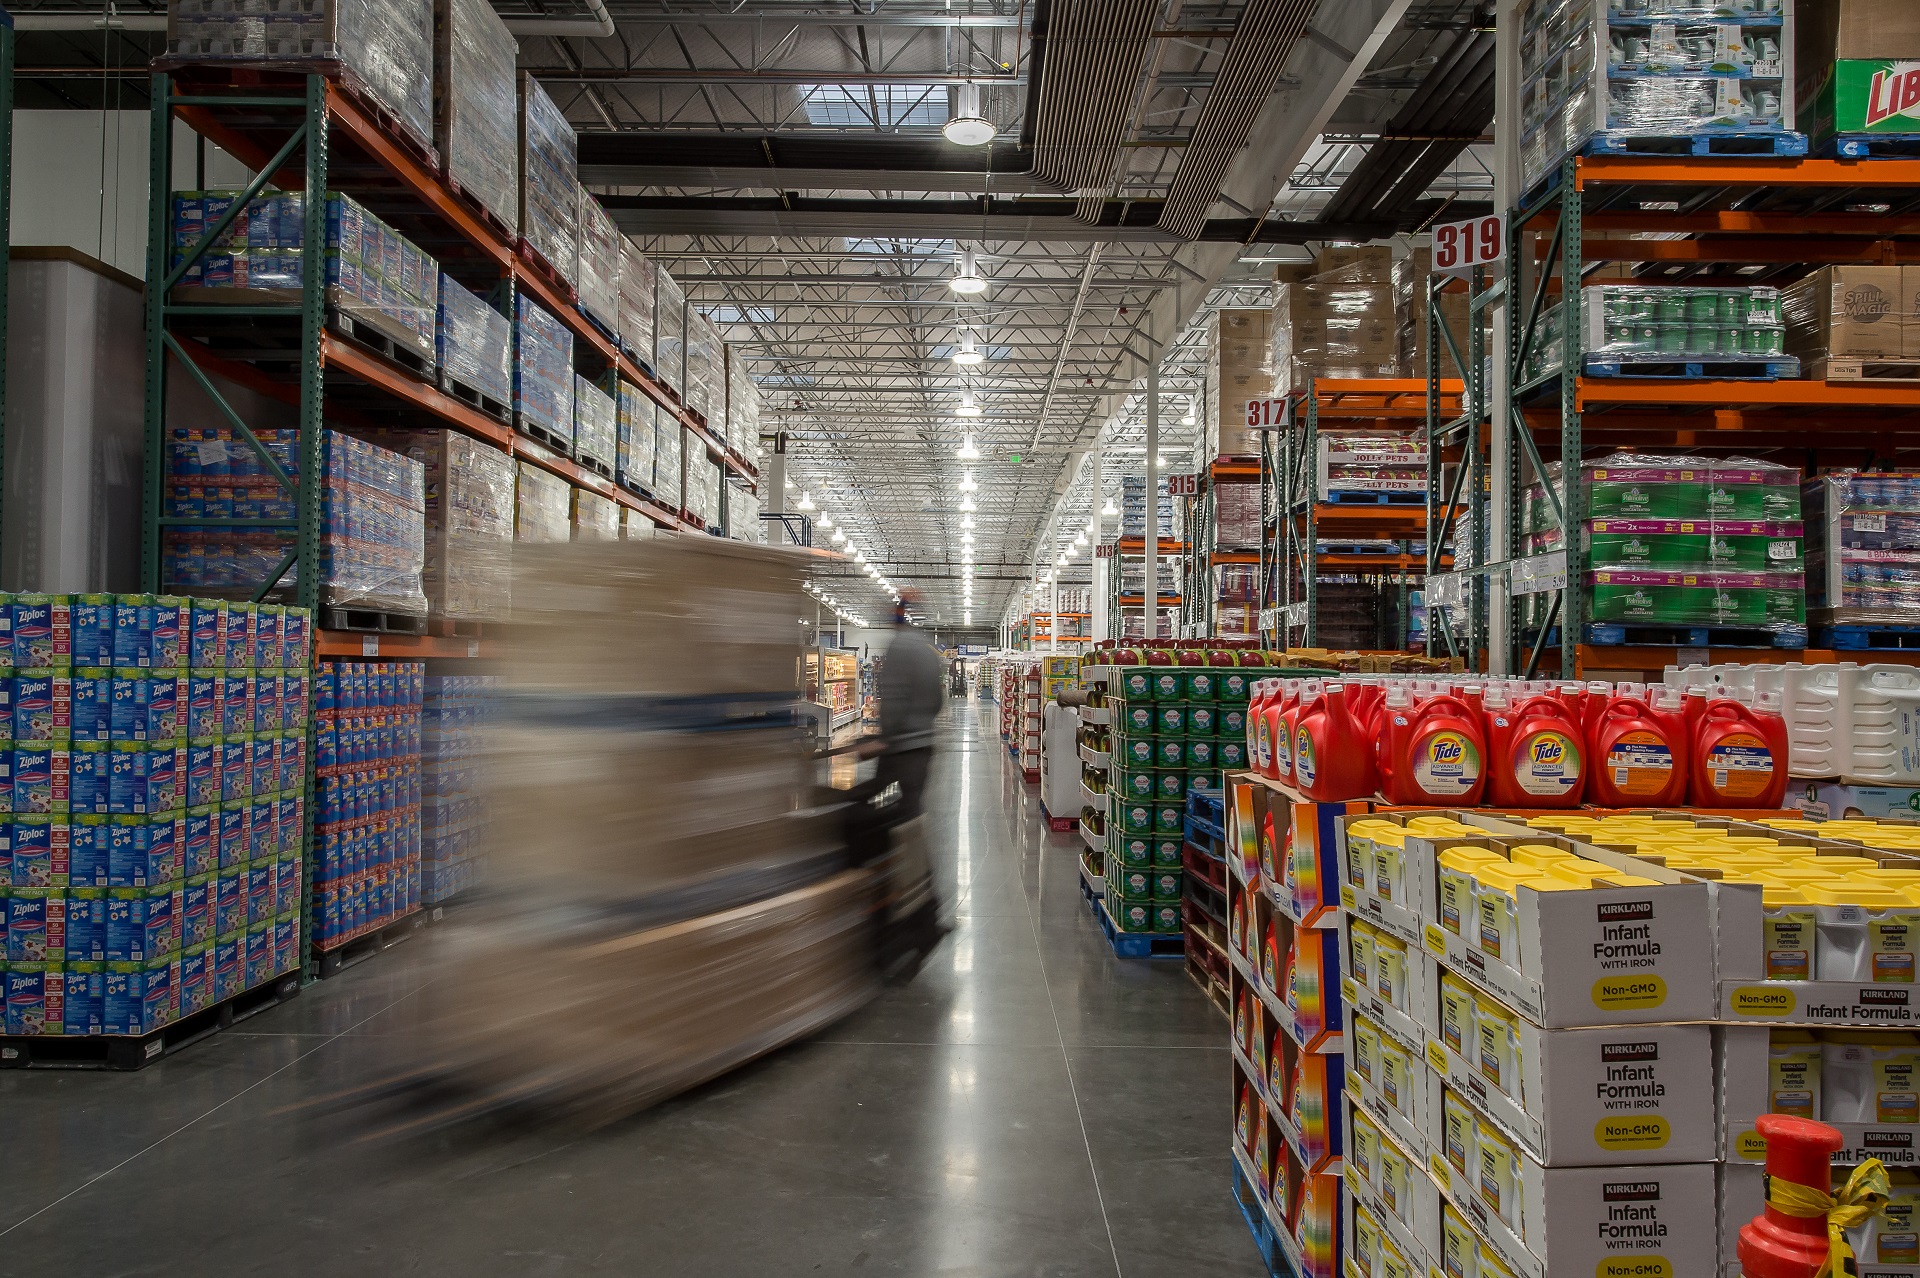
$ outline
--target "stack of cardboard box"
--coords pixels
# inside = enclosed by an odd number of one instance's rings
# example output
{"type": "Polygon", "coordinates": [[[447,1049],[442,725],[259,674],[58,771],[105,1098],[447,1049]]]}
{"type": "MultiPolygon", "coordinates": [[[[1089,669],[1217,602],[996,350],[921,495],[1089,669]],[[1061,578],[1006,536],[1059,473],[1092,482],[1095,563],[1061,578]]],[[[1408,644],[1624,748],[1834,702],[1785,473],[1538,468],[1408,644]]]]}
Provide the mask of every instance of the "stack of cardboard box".
{"type": "Polygon", "coordinates": [[[1803,359],[1809,378],[1859,377],[1862,362],[1920,358],[1920,267],[1880,266],[1826,266],[1781,291],[1781,306],[1786,325],[1786,351],[1803,359]]]}
{"type": "Polygon", "coordinates": [[[1907,0],[1800,0],[1794,11],[1795,85],[1799,123],[1820,155],[1837,135],[1893,136],[1920,133],[1920,101],[1907,89],[1906,78],[1913,60],[1920,59],[1920,7],[1907,0]]]}
{"type": "MultiPolygon", "coordinates": [[[[1431,247],[1414,245],[1408,256],[1393,263],[1392,276],[1396,322],[1396,353],[1403,376],[1419,378],[1426,376],[1431,324],[1427,304],[1431,270],[1431,247]]],[[[1471,324],[1470,295],[1463,282],[1438,297],[1442,320],[1460,359],[1467,359],[1471,324]]],[[[1444,340],[1436,351],[1439,376],[1450,379],[1460,377],[1463,370],[1449,352],[1444,340]]]]}
{"type": "Polygon", "coordinates": [[[1271,337],[1274,313],[1261,310],[1221,310],[1212,327],[1212,381],[1217,439],[1214,456],[1255,456],[1262,450],[1259,435],[1249,426],[1248,401],[1264,400],[1275,392],[1271,337]]]}
{"type": "Polygon", "coordinates": [[[1311,274],[1302,276],[1301,268],[1287,267],[1279,271],[1272,325],[1272,358],[1276,396],[1302,389],[1314,378],[1389,378],[1399,376],[1391,249],[1385,245],[1324,248],[1313,260],[1311,274]]]}

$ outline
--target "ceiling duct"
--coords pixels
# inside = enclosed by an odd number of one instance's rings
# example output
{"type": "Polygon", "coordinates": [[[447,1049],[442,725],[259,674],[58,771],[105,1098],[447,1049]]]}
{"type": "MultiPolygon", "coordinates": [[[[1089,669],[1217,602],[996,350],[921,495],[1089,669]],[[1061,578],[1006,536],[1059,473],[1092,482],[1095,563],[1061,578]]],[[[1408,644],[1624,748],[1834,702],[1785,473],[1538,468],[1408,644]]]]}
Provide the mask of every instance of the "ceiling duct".
{"type": "Polygon", "coordinates": [[[1063,189],[1083,193],[1076,216],[1085,223],[1099,221],[1116,156],[1125,135],[1159,7],[1158,0],[1053,0],[1048,13],[1038,102],[1033,114],[1034,175],[1063,189]]]}
{"type": "Polygon", "coordinates": [[[1192,240],[1201,234],[1209,212],[1217,202],[1230,165],[1244,146],[1266,101],[1277,88],[1292,51],[1316,7],[1315,0],[1250,0],[1240,17],[1174,178],[1157,224],[1179,239],[1192,240]]]}

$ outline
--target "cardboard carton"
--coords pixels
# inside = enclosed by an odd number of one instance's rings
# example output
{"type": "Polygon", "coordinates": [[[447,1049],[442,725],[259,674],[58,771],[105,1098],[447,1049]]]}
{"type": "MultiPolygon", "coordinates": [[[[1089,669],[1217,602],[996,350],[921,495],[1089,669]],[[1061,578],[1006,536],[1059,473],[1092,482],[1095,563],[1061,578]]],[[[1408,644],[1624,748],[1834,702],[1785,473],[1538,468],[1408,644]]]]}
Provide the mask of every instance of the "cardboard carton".
{"type": "Polygon", "coordinates": [[[1331,246],[1324,248],[1315,256],[1313,266],[1315,276],[1323,276],[1337,273],[1342,282],[1377,284],[1389,284],[1393,261],[1391,246],[1331,246]]]}
{"type": "Polygon", "coordinates": [[[1782,291],[1782,309],[1786,322],[1786,350],[1809,359],[1836,356],[1901,357],[1906,349],[1906,329],[1912,318],[1907,300],[1905,267],[1827,266],[1782,291]]]}
{"type": "Polygon", "coordinates": [[[1920,70],[1920,7],[1905,0],[1801,0],[1794,17],[1796,98],[1801,125],[1817,143],[1836,134],[1898,134],[1920,132],[1920,81],[1911,74],[1920,70]]]}

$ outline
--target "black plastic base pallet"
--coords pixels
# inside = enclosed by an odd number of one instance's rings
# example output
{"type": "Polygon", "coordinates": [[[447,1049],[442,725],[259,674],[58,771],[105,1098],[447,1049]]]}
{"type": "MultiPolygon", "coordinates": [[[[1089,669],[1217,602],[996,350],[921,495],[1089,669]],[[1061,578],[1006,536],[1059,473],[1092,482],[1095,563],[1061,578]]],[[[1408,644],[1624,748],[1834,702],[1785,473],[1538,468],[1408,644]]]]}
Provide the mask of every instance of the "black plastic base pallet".
{"type": "Polygon", "coordinates": [[[134,1071],[298,995],[301,975],[291,972],[238,994],[148,1034],[136,1036],[0,1036],[0,1069],[80,1069],[134,1071]]]}
{"type": "Polygon", "coordinates": [[[1920,134],[1839,134],[1823,143],[1819,153],[1824,158],[1859,159],[1890,158],[1912,158],[1920,155],[1920,134]]]}
{"type": "Polygon", "coordinates": [[[365,349],[429,382],[435,380],[434,360],[417,349],[396,340],[366,321],[357,319],[349,313],[328,309],[327,326],[334,334],[365,349]]]}
{"type": "Polygon", "coordinates": [[[1589,356],[1584,363],[1585,375],[1593,378],[1666,380],[1691,379],[1768,381],[1799,377],[1800,367],[1797,357],[1714,360],[1611,360],[1601,356],[1589,356]]]}
{"type": "Polygon", "coordinates": [[[1813,646],[1842,651],[1867,651],[1920,650],[1920,627],[1852,625],[1815,626],[1812,631],[1813,646]]]}
{"type": "Polygon", "coordinates": [[[469,386],[443,372],[439,379],[440,389],[446,394],[502,424],[511,425],[513,416],[511,404],[487,395],[479,389],[469,386]]]}
{"type": "Polygon", "coordinates": [[[573,439],[564,437],[543,425],[527,420],[523,414],[515,413],[513,425],[515,430],[561,456],[571,458],[574,453],[573,439]]]}
{"type": "Polygon", "coordinates": [[[1635,646],[1800,649],[1807,647],[1808,634],[1805,627],[1792,627],[1782,630],[1746,627],[1686,626],[1642,624],[1594,623],[1586,626],[1586,643],[1595,646],[1635,646]]]}
{"type": "Polygon", "coordinates": [[[335,948],[316,952],[316,975],[322,979],[329,978],[410,938],[425,928],[426,920],[422,911],[417,911],[371,932],[362,935],[335,948]]]}
{"type": "Polygon", "coordinates": [[[610,481],[614,478],[614,467],[608,463],[595,458],[590,458],[583,455],[576,459],[577,463],[581,469],[600,476],[610,481]]]}
{"type": "Polygon", "coordinates": [[[429,626],[429,618],[378,610],[336,607],[326,607],[321,610],[320,623],[323,629],[416,636],[426,634],[429,626]]]}
{"type": "Polygon", "coordinates": [[[1092,898],[1090,889],[1082,882],[1082,895],[1088,897],[1095,917],[1117,958],[1181,959],[1185,952],[1185,933],[1134,933],[1120,930],[1102,900],[1092,898]]]}

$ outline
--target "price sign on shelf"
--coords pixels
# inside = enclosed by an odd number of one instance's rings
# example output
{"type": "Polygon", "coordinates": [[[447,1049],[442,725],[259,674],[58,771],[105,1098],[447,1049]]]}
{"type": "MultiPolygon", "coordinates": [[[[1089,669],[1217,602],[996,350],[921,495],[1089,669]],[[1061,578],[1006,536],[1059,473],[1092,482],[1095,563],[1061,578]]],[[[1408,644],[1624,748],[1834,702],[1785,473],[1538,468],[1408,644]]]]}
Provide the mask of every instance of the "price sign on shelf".
{"type": "Polygon", "coordinates": [[[1281,429],[1287,424],[1286,399],[1268,398],[1245,401],[1245,423],[1248,429],[1281,429]]]}
{"type": "Polygon", "coordinates": [[[1498,213],[1461,222],[1436,226],[1432,232],[1432,269],[1436,274],[1467,275],[1476,267],[1494,267],[1504,259],[1506,242],[1505,213],[1498,213]]]}
{"type": "Polygon", "coordinates": [[[1200,489],[1200,476],[1197,472],[1190,474],[1171,474],[1166,477],[1168,495],[1173,496],[1198,496],[1200,489]]]}

